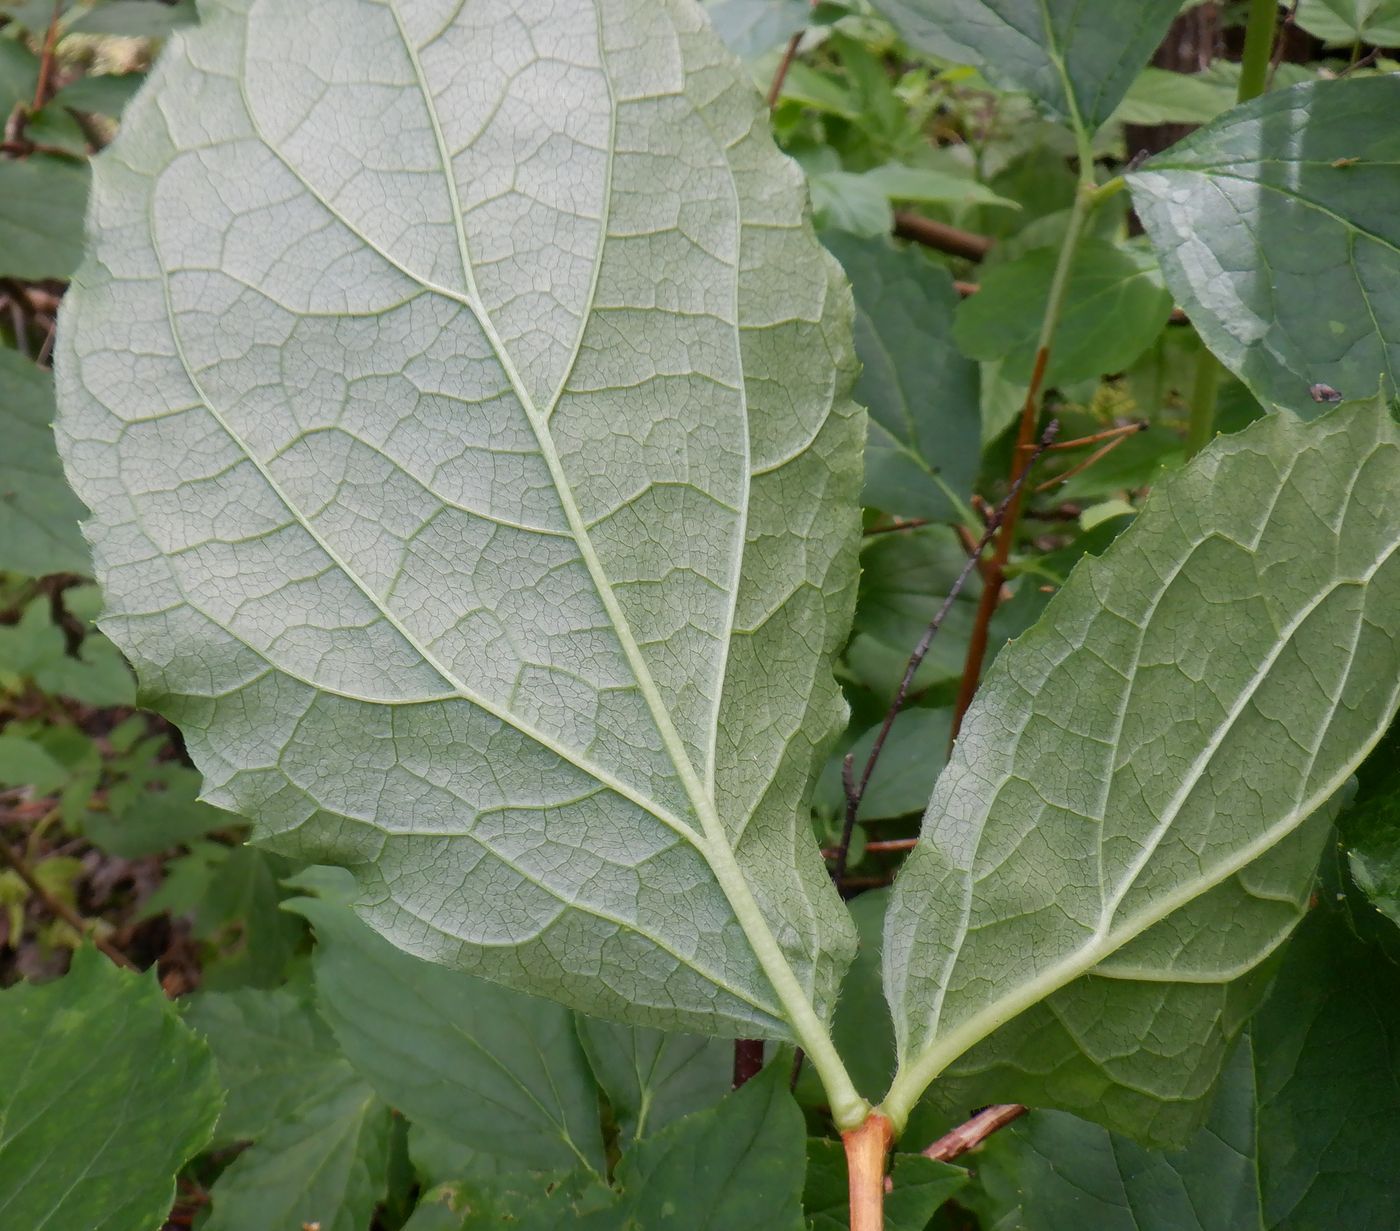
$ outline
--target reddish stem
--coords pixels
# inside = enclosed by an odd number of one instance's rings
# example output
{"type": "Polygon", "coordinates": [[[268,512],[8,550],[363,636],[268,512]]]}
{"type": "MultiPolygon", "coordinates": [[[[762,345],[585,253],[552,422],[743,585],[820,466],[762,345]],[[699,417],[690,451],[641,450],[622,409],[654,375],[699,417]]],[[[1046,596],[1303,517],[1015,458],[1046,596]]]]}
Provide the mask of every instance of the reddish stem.
{"type": "Polygon", "coordinates": [[[885,1165],[893,1135],[890,1121],[878,1113],[872,1113],[859,1128],[842,1134],[847,1159],[850,1208],[850,1231],[883,1231],[883,1205],[885,1193],[885,1165]]]}

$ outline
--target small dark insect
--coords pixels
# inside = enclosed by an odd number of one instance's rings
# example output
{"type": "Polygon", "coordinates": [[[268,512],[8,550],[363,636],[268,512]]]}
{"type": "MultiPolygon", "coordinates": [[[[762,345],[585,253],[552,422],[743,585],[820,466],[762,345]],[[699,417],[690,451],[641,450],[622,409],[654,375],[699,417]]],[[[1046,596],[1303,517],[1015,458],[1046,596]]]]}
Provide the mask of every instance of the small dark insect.
{"type": "Polygon", "coordinates": [[[1320,403],[1340,403],[1343,399],[1342,393],[1327,384],[1317,383],[1310,387],[1309,392],[1314,401],[1320,403]]]}

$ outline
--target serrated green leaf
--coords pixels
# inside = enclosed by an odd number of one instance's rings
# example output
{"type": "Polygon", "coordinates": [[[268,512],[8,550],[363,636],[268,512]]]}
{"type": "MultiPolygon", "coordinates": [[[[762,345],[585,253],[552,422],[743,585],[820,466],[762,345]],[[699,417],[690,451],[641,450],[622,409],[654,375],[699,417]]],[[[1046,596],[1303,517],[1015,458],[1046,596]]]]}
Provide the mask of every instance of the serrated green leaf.
{"type": "Polygon", "coordinates": [[[366,1084],[349,1073],[319,1092],[318,1098],[295,1115],[274,1125],[259,1141],[234,1160],[210,1189],[211,1215],[203,1225],[205,1231],[249,1231],[253,1228],[305,1228],[309,1223],[323,1231],[362,1231],[369,1226],[376,1206],[385,1193],[391,1113],[366,1084]]]}
{"type": "Polygon", "coordinates": [[[776,151],[747,73],[682,0],[524,4],[505,27],[420,0],[208,1],[201,27],[177,34],[96,170],[93,252],[66,303],[60,355],[63,447],[74,483],[95,505],[92,532],[110,611],[104,625],[137,662],[152,700],[182,725],[212,802],[252,817],[260,839],[302,859],[351,865],[363,882],[362,915],[408,950],[634,1024],[752,1036],[798,1036],[841,1084],[823,1029],[853,938],[808,832],[808,784],[844,713],[829,662],[844,638],[854,593],[862,416],[846,396],[854,376],[847,293],[807,226],[798,171],[776,151]],[[198,117],[170,100],[207,97],[198,117]]]}
{"type": "Polygon", "coordinates": [[[917,251],[896,249],[886,238],[870,241],[830,232],[822,240],[843,265],[852,282],[856,303],[856,347],[863,366],[855,395],[871,411],[863,503],[890,513],[939,520],[955,520],[959,513],[954,501],[970,497],[981,457],[979,368],[956,350],[949,337],[958,299],[950,274],[917,251]]]}
{"type": "Polygon", "coordinates": [[[625,1149],[633,1139],[652,1134],[673,1121],[717,1103],[731,1088],[734,1050],[732,1042],[623,1026],[578,1014],[576,1023],[579,1037],[594,1077],[607,1097],[625,1149]]]}
{"type": "Polygon", "coordinates": [[[1087,130],[1094,131],[1108,119],[1162,39],[1181,7],[1179,0],[999,0],[876,0],[876,7],[891,20],[913,47],[937,56],[980,67],[995,86],[1029,92],[1052,115],[1065,121],[1076,115],[1087,130]]]}
{"type": "Polygon", "coordinates": [[[53,438],[54,401],[52,376],[16,352],[0,348],[0,409],[5,427],[6,448],[0,458],[0,569],[38,576],[58,572],[87,573],[91,567],[78,524],[85,511],[63,477],[53,438]]]}
{"type": "Polygon", "coordinates": [[[296,1118],[315,1105],[327,1090],[344,1087],[354,1076],[328,1028],[315,1011],[308,996],[289,989],[242,989],[230,992],[206,992],[194,998],[185,1014],[185,1022],[208,1042],[227,1096],[212,1145],[223,1147],[264,1138],[281,1123],[296,1118]]]}
{"type": "Polygon", "coordinates": [[[1400,430],[1383,409],[1346,409],[1312,425],[1277,415],[1224,439],[1163,485],[1103,557],[1083,561],[1037,624],[998,658],[974,705],[926,814],[922,838],[897,881],[886,927],[885,974],[902,1062],[889,1101],[897,1118],[954,1060],[986,1076],[1010,1102],[1028,1085],[1042,1105],[1065,1107],[1147,1140],[1180,1141],[1198,1118],[1229,1039],[1256,996],[1260,965],[1290,932],[1306,904],[1333,798],[1394,717],[1400,691],[1400,430]]]}
{"type": "Polygon", "coordinates": [[[73,273],[82,255],[84,216],[89,190],[89,170],[85,161],[38,154],[22,159],[0,158],[0,276],[31,280],[67,278],[73,273]]]}
{"type": "MultiPolygon", "coordinates": [[[[1069,383],[1124,370],[1152,344],[1169,319],[1173,304],[1151,255],[1091,239],[1080,244],[1074,258],[1064,305],[1054,338],[1045,380],[1050,384],[1069,383]]],[[[964,354],[983,361],[1001,361],[1003,377],[1017,383],[1029,382],[1035,363],[1041,325],[1059,254],[1054,248],[1035,248],[1015,261],[995,267],[985,275],[979,291],[959,306],[954,335],[964,354]]]]}
{"type": "Polygon", "coordinates": [[[599,1127],[597,1088],[567,1009],[407,955],[373,932],[345,906],[301,897],[288,905],[313,923],[318,940],[314,961],[318,1005],[349,1061],[395,1109],[465,1145],[537,1170],[567,1170],[581,1165],[603,1171],[603,1144],[599,1127]]]}
{"type": "MultiPolygon", "coordinates": [[[[924,1231],[937,1209],[966,1185],[969,1176],[965,1170],[915,1154],[894,1154],[892,1162],[891,1189],[886,1195],[884,1205],[884,1231],[924,1231]]],[[[847,1167],[842,1143],[829,1139],[812,1138],[808,1140],[807,1171],[803,1201],[810,1231],[844,1231],[850,1227],[847,1167]]]]}
{"type": "Polygon", "coordinates": [[[1265,405],[1278,404],[1311,418],[1330,408],[1310,392],[1316,384],[1329,386],[1350,398],[1366,396],[1382,377],[1391,391],[1400,386],[1400,228],[1390,204],[1400,193],[1400,132],[1374,119],[1400,110],[1400,76],[1381,77],[1307,83],[1260,97],[1196,133],[1128,177],[1135,206],[1155,247],[1168,285],[1208,345],[1265,405]]]}
{"type": "Polygon", "coordinates": [[[728,1231],[806,1231],[800,1203],[805,1165],[805,1135],[803,1118],[788,1089],[788,1066],[777,1062],[714,1107],[679,1120],[624,1154],[616,1172],[622,1193],[620,1226],[641,1228],[664,1227],[668,1231],[698,1231],[721,1227],[728,1231]]]}
{"type": "Polygon", "coordinates": [[[1209,1120],[1184,1150],[1159,1155],[1067,1114],[1037,1111],[992,1140],[979,1157],[979,1176],[988,1191],[978,1212],[995,1217],[1015,1209],[1022,1231],[1196,1231],[1306,1231],[1339,1225],[1363,1231],[1394,1231],[1393,1177],[1400,1158],[1400,1098],[1382,1076],[1393,1070],[1396,1041],[1393,1007],[1400,999],[1400,972],[1381,952],[1360,943],[1335,916],[1308,919],[1290,946],[1272,994],[1225,1071],[1209,1120]]]}
{"type": "Polygon", "coordinates": [[[20,985],[0,994],[0,1224],[7,1228],[81,1228],[85,1231],[149,1231],[165,1217],[174,1199],[176,1173],[209,1140],[219,1108],[219,1093],[208,1049],[180,1021],[153,977],[121,971],[95,950],[78,949],[68,976],[46,986],[20,985]]]}
{"type": "Polygon", "coordinates": [[[1374,44],[1380,46],[1392,46],[1400,42],[1400,0],[1300,0],[1294,19],[1304,30],[1330,44],[1350,47],[1355,44],[1374,44]]]}

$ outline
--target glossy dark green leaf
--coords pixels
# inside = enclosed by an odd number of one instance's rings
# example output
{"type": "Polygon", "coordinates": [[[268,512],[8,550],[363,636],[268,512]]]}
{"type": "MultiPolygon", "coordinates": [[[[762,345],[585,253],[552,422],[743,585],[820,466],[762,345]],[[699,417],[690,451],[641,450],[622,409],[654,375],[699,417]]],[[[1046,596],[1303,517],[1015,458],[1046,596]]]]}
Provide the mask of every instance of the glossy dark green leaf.
{"type": "MultiPolygon", "coordinates": [[[[891,1189],[886,1195],[884,1210],[884,1231],[924,1231],[937,1209],[966,1185],[969,1175],[964,1169],[913,1154],[897,1154],[892,1158],[891,1189]]],[[[810,1231],[844,1231],[850,1226],[847,1166],[842,1143],[831,1139],[813,1138],[808,1141],[807,1171],[803,1200],[810,1231]]]]}
{"type": "Polygon", "coordinates": [[[1272,994],[1227,1068],[1209,1120],[1184,1150],[1156,1154],[1068,1114],[1037,1111],[990,1142],[978,1167],[988,1193],[981,1212],[995,1220],[1019,1208],[1019,1226],[1030,1231],[1244,1231],[1318,1231],[1339,1226],[1362,1231],[1393,1231],[1400,1223],[1395,1204],[1395,1177],[1400,1171],[1400,1095],[1393,1080],[1400,1037],[1394,1006],[1400,1003],[1400,971],[1384,953],[1359,941],[1336,912],[1322,911],[1304,924],[1285,957],[1272,994]]]}
{"type": "Polygon", "coordinates": [[[27,280],[60,279],[69,277],[77,267],[83,252],[83,227],[90,180],[86,161],[36,154],[22,159],[0,158],[0,275],[27,280]]]}
{"type": "Polygon", "coordinates": [[[677,1119],[717,1103],[731,1088],[733,1065],[733,1042],[631,1027],[577,1015],[577,1031],[594,1077],[607,1097],[624,1147],[633,1139],[648,1136],[677,1119]]]}
{"type": "MultiPolygon", "coordinates": [[[[1069,383],[1124,370],[1152,344],[1171,315],[1172,301],[1151,254],[1092,240],[1083,242],[1076,253],[1065,302],[1053,341],[1046,378],[1049,384],[1069,383]]],[[[995,267],[986,274],[979,291],[958,308],[955,336],[964,353],[979,360],[1000,361],[1005,379],[1028,383],[1034,367],[1041,325],[1059,255],[1057,248],[1036,248],[1015,261],[995,267]]]]}
{"type": "Polygon", "coordinates": [[[1391,732],[1361,770],[1359,795],[1341,818],[1340,826],[1347,852],[1349,869],[1359,889],[1389,919],[1400,926],[1400,728],[1391,732]]]}
{"type": "Polygon", "coordinates": [[[466,1145],[540,1170],[603,1166],[603,1145],[599,1126],[597,1088],[567,1009],[407,955],[370,929],[346,906],[302,897],[292,905],[311,921],[318,937],[314,963],[318,1003],[350,1063],[398,1110],[466,1145]]]}
{"type": "Polygon", "coordinates": [[[887,239],[867,240],[828,232],[822,240],[841,262],[852,282],[856,303],[856,349],[863,366],[855,397],[871,411],[863,503],[893,514],[950,521],[958,516],[955,502],[968,500],[981,457],[980,369],[954,347],[950,332],[959,300],[949,272],[914,249],[897,249],[887,239]]]}
{"type": "Polygon", "coordinates": [[[979,66],[994,84],[1007,89],[1027,91],[1055,117],[1067,120],[1076,117],[1091,132],[1107,120],[1161,40],[1181,6],[1179,0],[957,0],[876,0],[876,7],[889,18],[915,48],[943,58],[979,66]]]}
{"type": "Polygon", "coordinates": [[[180,1020],[153,976],[122,971],[93,949],[79,949],[67,976],[45,986],[21,985],[0,994],[0,1226],[27,1231],[150,1231],[159,1226],[174,1200],[176,1172],[209,1141],[221,1100],[209,1049],[180,1020]]]}
{"type": "Polygon", "coordinates": [[[1400,385],[1400,217],[1390,204],[1400,196],[1400,129],[1375,118],[1400,113],[1400,75],[1310,83],[1264,95],[1187,138],[1129,177],[1134,203],[1160,258],[1167,284],[1211,349],[1263,401],[1312,417],[1331,407],[1312,393],[1314,386],[1325,385],[1354,400],[1371,395],[1382,377],[1392,392],[1400,385]]]}
{"type": "MultiPolygon", "coordinates": [[[[906,816],[923,811],[939,772],[945,763],[950,738],[952,713],[950,708],[934,709],[911,707],[903,710],[892,726],[862,799],[859,814],[863,821],[876,821],[906,816]]],[[[819,781],[816,804],[833,815],[843,810],[845,797],[841,777],[841,756],[832,758],[819,781]]],[[[858,770],[865,764],[882,724],[877,723],[863,732],[848,749],[858,770]]]]}
{"type": "Polygon", "coordinates": [[[0,348],[0,421],[4,423],[5,447],[0,453],[0,568],[35,576],[59,572],[87,573],[91,566],[78,523],[86,513],[63,476],[53,437],[54,400],[52,375],[12,350],[0,348]]]}

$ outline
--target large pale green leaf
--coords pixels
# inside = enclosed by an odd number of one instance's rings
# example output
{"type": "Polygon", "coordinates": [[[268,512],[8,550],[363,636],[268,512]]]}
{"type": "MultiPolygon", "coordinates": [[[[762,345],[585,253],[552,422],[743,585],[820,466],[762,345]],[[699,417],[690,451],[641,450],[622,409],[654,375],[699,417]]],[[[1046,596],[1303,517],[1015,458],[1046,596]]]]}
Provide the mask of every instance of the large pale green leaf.
{"type": "Polygon", "coordinates": [[[424,0],[207,0],[200,27],[178,34],[95,170],[93,251],[67,301],[60,337],[60,434],[71,477],[96,514],[90,531],[111,610],[104,624],[137,664],[151,701],[182,724],[212,801],[253,818],[260,839],[300,858],[350,865],[363,885],[362,916],[405,949],[617,1019],[731,1035],[800,1036],[816,1048],[853,940],[807,828],[809,780],[844,712],[830,669],[853,605],[862,415],[847,398],[854,374],[849,295],[806,224],[800,173],[776,151],[748,75],[684,0],[526,0],[510,9],[424,0]]]}
{"type": "Polygon", "coordinates": [[[208,1048],[181,1023],[153,977],[120,971],[93,949],[78,950],[68,976],[45,986],[21,985],[0,994],[0,1227],[62,1231],[149,1231],[160,1224],[174,1200],[176,1172],[209,1141],[221,1102],[208,1048]]]}
{"type": "Polygon", "coordinates": [[[996,1217],[1017,1206],[1018,1226],[1029,1231],[1169,1231],[1304,1231],[1343,1226],[1361,1231],[1394,1231],[1400,1223],[1394,1200],[1394,1179],[1400,1163],[1400,1101],[1392,1079],[1398,1042],[1393,1007],[1400,1002],[1400,971],[1381,953],[1362,944],[1336,919],[1310,918],[1291,945],[1271,997],[1227,1067],[1210,1118],[1184,1150],[1157,1154],[1069,1114],[1038,1111],[994,1139],[979,1158],[979,1176],[987,1190],[980,1212],[996,1217]]]}
{"type": "Polygon", "coordinates": [[[0,420],[5,432],[5,449],[0,455],[0,568],[35,576],[64,571],[86,573],[90,568],[87,550],[77,526],[85,512],[65,482],[55,448],[52,429],[54,406],[52,376],[12,350],[0,349],[0,420]]]}
{"type": "Polygon", "coordinates": [[[1400,217],[1390,204],[1400,195],[1400,129],[1375,118],[1400,112],[1400,76],[1307,83],[1257,99],[1183,141],[1129,177],[1135,206],[1157,250],[1168,285],[1212,350],[1267,404],[1277,404],[1310,416],[1327,407],[1309,392],[1318,384],[1327,385],[1353,399],[1373,394],[1382,376],[1392,392],[1400,382],[1400,217]]]}
{"type": "Polygon", "coordinates": [[[896,1115],[958,1058],[1011,1099],[1070,1108],[1147,1140],[1182,1140],[1200,1114],[1226,1045],[1258,991],[1260,965],[1291,931],[1307,901],[1333,797],[1389,725],[1400,691],[1400,432],[1383,408],[1344,408],[1314,425],[1275,415],[1217,445],[1160,486],[1136,521],[1102,557],[1084,559],[1035,626],[1000,655],[981,691],[926,813],[921,842],[897,881],[886,926],[885,974],[902,1062],[890,1099],[896,1115]]]}
{"type": "Polygon", "coordinates": [[[955,503],[969,498],[981,457],[980,383],[978,366],[961,355],[952,343],[951,330],[958,299],[950,274],[917,251],[896,249],[887,239],[865,240],[829,232],[823,242],[840,259],[852,282],[856,301],[856,347],[864,367],[855,394],[871,412],[864,503],[891,513],[942,520],[956,519],[955,503]]]}
{"type": "Polygon", "coordinates": [[[876,7],[888,17],[914,47],[940,57],[979,66],[996,86],[1029,92],[1054,116],[1064,119],[1075,117],[1091,132],[1108,119],[1162,39],[1181,6],[1177,0],[965,0],[876,0],[876,7]]]}
{"type": "Polygon", "coordinates": [[[603,1170],[603,1144],[599,1126],[597,1089],[575,1031],[573,1015],[560,1005],[505,989],[405,954],[372,931],[343,905],[302,897],[291,905],[313,923],[318,939],[314,962],[318,1004],[349,1061],[386,1101],[415,1121],[448,1135],[463,1146],[507,1158],[526,1168],[568,1170],[581,1164],[603,1170]]]}

